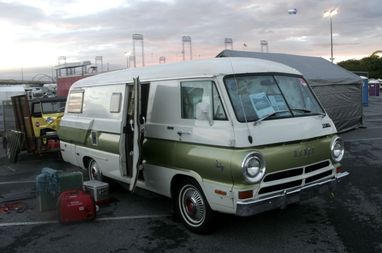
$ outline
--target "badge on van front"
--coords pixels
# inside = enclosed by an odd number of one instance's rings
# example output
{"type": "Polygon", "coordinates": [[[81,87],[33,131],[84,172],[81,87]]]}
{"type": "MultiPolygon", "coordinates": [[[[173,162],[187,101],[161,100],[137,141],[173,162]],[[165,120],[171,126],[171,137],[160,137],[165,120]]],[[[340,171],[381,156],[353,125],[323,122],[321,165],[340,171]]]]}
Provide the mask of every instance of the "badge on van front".
{"type": "Polygon", "coordinates": [[[298,158],[309,157],[313,155],[314,149],[312,147],[308,147],[304,149],[296,150],[294,152],[294,158],[298,158]]]}

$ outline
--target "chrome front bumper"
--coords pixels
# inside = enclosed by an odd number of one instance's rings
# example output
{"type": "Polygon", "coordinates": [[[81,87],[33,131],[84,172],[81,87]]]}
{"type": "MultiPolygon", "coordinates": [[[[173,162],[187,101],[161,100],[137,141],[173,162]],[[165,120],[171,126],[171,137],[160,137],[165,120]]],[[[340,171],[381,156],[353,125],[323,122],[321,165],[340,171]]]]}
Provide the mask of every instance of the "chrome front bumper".
{"type": "Polygon", "coordinates": [[[299,202],[303,200],[309,199],[313,197],[328,191],[335,191],[336,183],[344,177],[348,176],[350,174],[348,172],[344,172],[336,175],[336,177],[328,179],[301,187],[294,189],[285,190],[281,192],[258,199],[249,201],[243,201],[237,202],[236,215],[241,216],[249,216],[253,215],[267,211],[280,208],[284,208],[290,204],[299,202]]]}

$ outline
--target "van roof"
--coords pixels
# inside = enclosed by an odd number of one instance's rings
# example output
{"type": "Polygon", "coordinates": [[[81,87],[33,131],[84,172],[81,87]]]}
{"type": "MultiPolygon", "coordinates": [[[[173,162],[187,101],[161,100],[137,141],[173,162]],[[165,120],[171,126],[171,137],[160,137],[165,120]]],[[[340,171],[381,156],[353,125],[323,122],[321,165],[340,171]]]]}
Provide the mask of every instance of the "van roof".
{"type": "Polygon", "coordinates": [[[133,82],[133,78],[139,77],[141,82],[144,82],[156,80],[163,80],[183,78],[212,77],[212,76],[233,74],[252,73],[265,73],[269,72],[276,73],[285,73],[301,75],[301,73],[294,69],[283,64],[271,61],[259,59],[238,57],[226,57],[224,58],[214,58],[206,60],[198,60],[165,64],[161,64],[152,66],[126,69],[108,72],[85,78],[78,81],[73,84],[72,88],[90,86],[124,83],[129,83],[133,82]]]}

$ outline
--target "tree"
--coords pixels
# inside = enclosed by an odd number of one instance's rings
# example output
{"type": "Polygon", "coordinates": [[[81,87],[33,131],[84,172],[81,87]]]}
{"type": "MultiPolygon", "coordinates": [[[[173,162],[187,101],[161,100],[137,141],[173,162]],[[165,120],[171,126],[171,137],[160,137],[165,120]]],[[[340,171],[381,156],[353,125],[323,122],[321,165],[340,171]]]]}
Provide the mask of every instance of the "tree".
{"type": "Polygon", "coordinates": [[[371,56],[365,57],[359,60],[352,59],[340,62],[337,64],[344,68],[350,71],[365,71],[369,73],[369,78],[373,78],[377,79],[382,78],[382,58],[378,56],[379,55],[373,53],[371,56]]]}

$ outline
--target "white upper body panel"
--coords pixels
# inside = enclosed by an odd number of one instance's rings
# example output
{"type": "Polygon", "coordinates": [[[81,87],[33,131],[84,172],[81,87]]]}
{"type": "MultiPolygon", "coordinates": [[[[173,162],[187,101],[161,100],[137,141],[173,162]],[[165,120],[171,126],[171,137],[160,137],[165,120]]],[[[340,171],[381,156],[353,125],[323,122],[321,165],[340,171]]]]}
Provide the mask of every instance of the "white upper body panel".
{"type": "MultiPolygon", "coordinates": [[[[208,60],[193,61],[122,70],[105,73],[79,80],[72,86],[70,90],[94,88],[99,86],[101,92],[106,95],[115,92],[122,92],[124,101],[124,107],[119,114],[111,114],[105,111],[110,103],[110,98],[105,96],[103,101],[90,96],[90,100],[85,100],[83,117],[101,116],[105,122],[101,123],[95,121],[93,127],[101,128],[107,126],[111,132],[122,130],[123,126],[122,118],[125,113],[127,103],[123,88],[124,84],[131,84],[134,78],[139,77],[142,83],[150,83],[150,89],[147,110],[147,118],[145,132],[145,137],[209,145],[231,147],[249,147],[303,140],[337,133],[334,124],[328,116],[316,115],[264,120],[255,125],[254,122],[239,122],[236,117],[226,88],[223,80],[224,76],[236,74],[268,74],[278,73],[296,75],[302,75],[298,71],[285,65],[265,60],[249,58],[216,58],[208,60]],[[212,121],[193,119],[186,119],[182,117],[181,90],[181,82],[206,80],[213,83],[218,93],[227,118],[226,120],[216,120],[212,121]],[[113,125],[105,123],[109,120],[114,121],[113,125]],[[252,137],[252,144],[249,140],[248,136],[252,137]],[[103,117],[99,113],[106,112],[103,117]]],[[[63,117],[64,124],[67,117],[63,117]]]]}
{"type": "Polygon", "coordinates": [[[285,65],[271,61],[249,58],[215,58],[207,60],[188,61],[184,62],[158,65],[139,68],[133,68],[109,72],[100,74],[82,79],[73,84],[71,89],[89,86],[96,86],[121,83],[132,83],[134,78],[139,77],[141,82],[145,82],[157,80],[184,79],[198,77],[209,77],[221,75],[225,75],[239,73],[265,73],[269,72],[276,73],[287,73],[301,75],[301,73],[294,69],[285,65]]]}
{"type": "Polygon", "coordinates": [[[124,115],[124,100],[126,85],[124,84],[114,84],[114,85],[95,87],[83,87],[84,92],[82,109],[82,113],[67,113],[69,104],[67,102],[66,107],[65,114],[60,123],[62,126],[73,127],[87,130],[91,129],[91,130],[115,133],[119,134],[122,130],[122,126],[121,121],[124,115]],[[112,95],[117,94],[121,97],[117,103],[118,110],[112,110],[111,106],[115,100],[112,95]]]}

